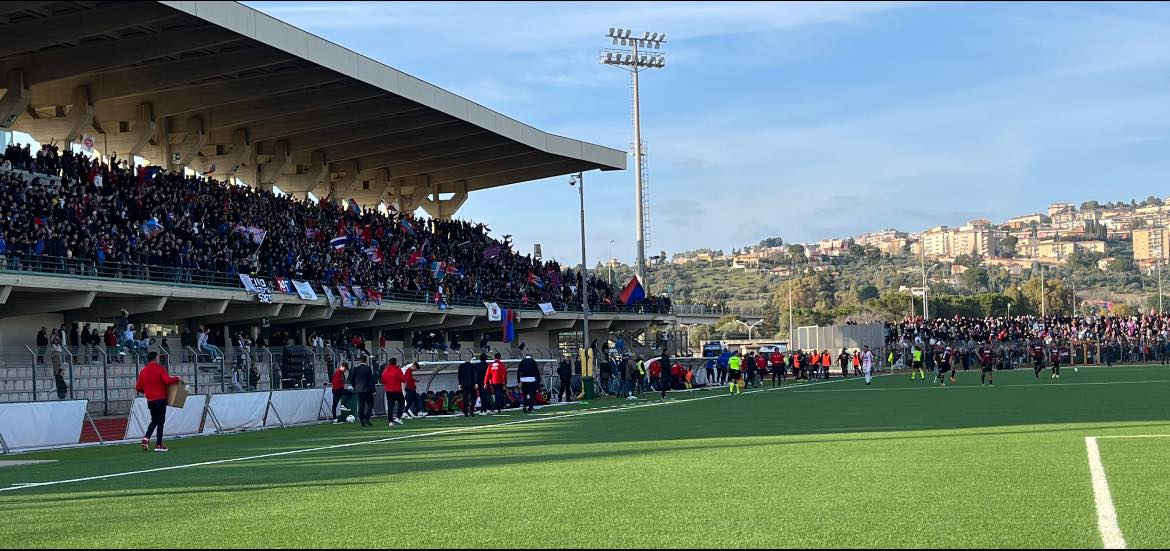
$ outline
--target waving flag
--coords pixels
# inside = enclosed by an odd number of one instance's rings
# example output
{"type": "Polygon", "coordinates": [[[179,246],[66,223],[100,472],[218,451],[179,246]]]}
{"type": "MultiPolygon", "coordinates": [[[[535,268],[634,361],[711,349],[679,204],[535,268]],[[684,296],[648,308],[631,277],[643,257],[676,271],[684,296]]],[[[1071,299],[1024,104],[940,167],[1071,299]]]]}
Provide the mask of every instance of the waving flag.
{"type": "Polygon", "coordinates": [[[516,341],[515,327],[516,315],[516,311],[512,309],[503,309],[502,312],[504,341],[510,343],[516,341]]]}
{"type": "Polygon", "coordinates": [[[501,245],[493,245],[488,247],[484,251],[483,255],[485,261],[493,259],[499,256],[501,251],[501,245]]]}
{"type": "Polygon", "coordinates": [[[158,221],[157,219],[153,218],[143,224],[141,228],[143,233],[149,238],[152,238],[160,233],[161,233],[165,230],[158,221]]]}
{"type": "Polygon", "coordinates": [[[622,303],[627,305],[638,302],[646,298],[645,292],[636,275],[631,278],[631,279],[620,294],[619,298],[622,303]]]}
{"type": "Polygon", "coordinates": [[[357,215],[361,215],[361,210],[360,206],[354,199],[350,198],[348,201],[348,209],[352,214],[357,215]]]}
{"type": "Polygon", "coordinates": [[[414,230],[409,220],[403,219],[401,225],[403,232],[412,235],[414,234],[414,230]]]}
{"type": "Polygon", "coordinates": [[[330,244],[334,250],[343,250],[348,242],[348,238],[346,234],[344,229],[339,229],[337,236],[330,241],[330,244]]]}
{"type": "Polygon", "coordinates": [[[383,256],[378,247],[371,247],[366,250],[366,254],[371,261],[377,263],[382,263],[384,259],[383,256]]]}

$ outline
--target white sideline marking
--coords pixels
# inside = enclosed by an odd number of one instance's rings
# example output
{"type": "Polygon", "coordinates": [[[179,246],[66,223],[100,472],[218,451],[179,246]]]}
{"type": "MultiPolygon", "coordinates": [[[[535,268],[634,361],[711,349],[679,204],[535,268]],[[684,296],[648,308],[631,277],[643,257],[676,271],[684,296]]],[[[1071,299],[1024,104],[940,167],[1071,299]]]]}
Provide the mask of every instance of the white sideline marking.
{"type": "Polygon", "coordinates": [[[1100,439],[1115,439],[1138,438],[1161,438],[1170,437],[1170,433],[1165,435],[1122,435],[1098,436],[1093,438],[1100,439]]]}
{"type": "MultiPolygon", "coordinates": [[[[1170,380],[1149,380],[1145,381],[1086,382],[1066,383],[1060,382],[1044,383],[987,385],[990,387],[1001,388],[1026,387],[1039,387],[1052,388],[1076,386],[1115,385],[1161,383],[1170,383],[1170,380]]],[[[917,391],[938,389],[937,383],[932,383],[928,386],[896,388],[871,388],[827,390],[793,391],[799,393],[803,392],[814,393],[843,392],[868,392],[891,391],[917,391]]],[[[984,385],[976,386],[972,384],[964,384],[956,383],[950,385],[946,388],[958,388],[963,389],[984,388],[984,385]]]]}
{"type": "MultiPolygon", "coordinates": [[[[268,458],[292,455],[418,438],[546,421],[557,420],[586,415],[610,413],[642,408],[684,403],[733,396],[732,394],[721,393],[694,398],[648,402],[612,409],[593,408],[583,411],[555,416],[529,418],[501,423],[471,426],[362,441],[334,445],[210,461],[94,476],[46,482],[23,483],[15,484],[5,488],[0,488],[0,492],[5,492],[30,488],[107,479],[135,475],[268,458]]],[[[768,389],[759,389],[742,392],[746,395],[801,387],[787,386],[768,389]]],[[[808,386],[846,381],[850,379],[839,379],[802,385],[808,386]]]]}
{"type": "Polygon", "coordinates": [[[1085,441],[1088,457],[1098,521],[1098,526],[1104,548],[1109,549],[1126,549],[1126,543],[1121,532],[1101,458],[1096,437],[1086,437],[1085,441]]]}

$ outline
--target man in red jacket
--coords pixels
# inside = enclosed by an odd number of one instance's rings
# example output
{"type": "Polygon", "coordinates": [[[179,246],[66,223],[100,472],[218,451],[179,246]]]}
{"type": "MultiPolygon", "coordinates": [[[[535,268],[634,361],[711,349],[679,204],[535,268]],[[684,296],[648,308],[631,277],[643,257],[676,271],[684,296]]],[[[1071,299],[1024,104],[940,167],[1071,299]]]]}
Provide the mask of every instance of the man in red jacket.
{"type": "Polygon", "coordinates": [[[140,446],[145,451],[149,450],[149,440],[157,427],[157,437],[154,452],[167,452],[168,448],[163,444],[163,436],[167,403],[167,385],[182,382],[181,378],[170,376],[165,368],[157,360],[158,353],[150,351],[147,355],[147,363],[137,376],[136,391],[145,395],[151,420],[140,446]]]}
{"type": "Polygon", "coordinates": [[[494,396],[494,406],[496,415],[502,413],[502,409],[505,402],[505,390],[507,374],[507,369],[498,352],[494,356],[494,361],[489,364],[484,381],[484,388],[491,388],[494,396]]]}
{"type": "Polygon", "coordinates": [[[406,368],[404,375],[405,410],[404,414],[405,418],[424,417],[428,414],[422,407],[422,401],[417,391],[417,382],[414,375],[419,366],[418,362],[414,362],[406,368]]]}
{"type": "Polygon", "coordinates": [[[381,382],[384,387],[386,402],[388,426],[404,424],[401,417],[405,409],[405,401],[403,391],[404,374],[397,364],[397,359],[393,357],[383,371],[381,377],[381,382]]]}
{"type": "Polygon", "coordinates": [[[345,399],[353,394],[350,390],[346,389],[346,376],[349,370],[348,362],[343,361],[337,370],[334,371],[331,380],[331,386],[333,397],[332,415],[334,420],[333,424],[338,424],[342,421],[338,418],[337,411],[340,404],[343,413],[349,410],[342,403],[345,399]]]}

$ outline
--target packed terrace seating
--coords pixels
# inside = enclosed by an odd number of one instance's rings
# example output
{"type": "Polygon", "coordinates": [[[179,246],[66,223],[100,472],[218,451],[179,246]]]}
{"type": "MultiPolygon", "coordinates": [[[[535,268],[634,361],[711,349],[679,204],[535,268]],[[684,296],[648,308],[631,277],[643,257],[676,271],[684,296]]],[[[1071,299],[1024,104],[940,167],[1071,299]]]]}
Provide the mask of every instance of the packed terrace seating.
{"type": "MultiPolygon", "coordinates": [[[[61,272],[238,287],[238,274],[291,278],[329,285],[346,284],[381,290],[387,299],[475,305],[487,299],[507,307],[532,307],[548,301],[560,310],[580,309],[581,291],[587,292],[593,309],[604,310],[625,309],[618,300],[619,291],[602,280],[591,277],[585,290],[579,289],[579,276],[555,262],[542,262],[512,250],[510,242],[493,239],[485,225],[463,221],[416,218],[412,213],[382,212],[350,203],[348,209],[331,200],[311,201],[151,167],[133,167],[128,161],[115,159],[109,164],[47,144],[37,151],[10,144],[0,167],[0,250],[6,269],[61,272]]],[[[670,307],[668,298],[650,297],[636,308],[663,312],[670,307]]]]}

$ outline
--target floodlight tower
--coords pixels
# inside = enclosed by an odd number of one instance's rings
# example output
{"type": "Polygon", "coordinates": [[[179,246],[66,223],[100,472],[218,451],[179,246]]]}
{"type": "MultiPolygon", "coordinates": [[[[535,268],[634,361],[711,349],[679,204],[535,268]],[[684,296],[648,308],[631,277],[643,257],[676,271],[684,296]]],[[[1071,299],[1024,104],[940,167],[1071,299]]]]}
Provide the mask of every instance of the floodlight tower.
{"type": "Polygon", "coordinates": [[[643,157],[640,123],[639,74],[644,68],[665,68],[665,56],[664,52],[639,53],[639,48],[659,50],[666,40],[665,33],[643,33],[641,37],[631,36],[635,33],[628,29],[610,28],[607,37],[611,39],[614,46],[628,47],[628,50],[615,48],[601,50],[600,63],[621,68],[630,72],[632,76],[633,113],[636,201],[636,241],[637,255],[636,274],[641,283],[648,288],[645,271],[646,258],[645,253],[645,234],[644,187],[642,170],[643,157]]]}

